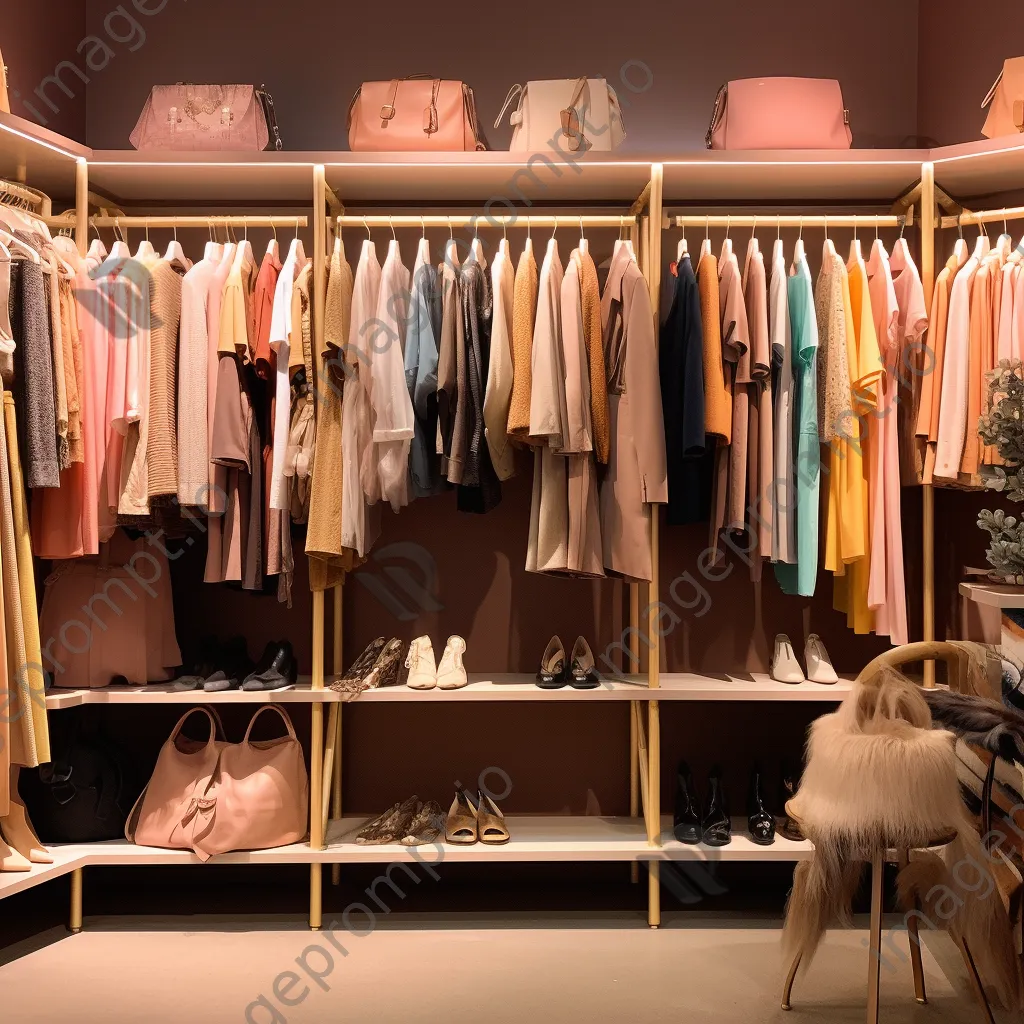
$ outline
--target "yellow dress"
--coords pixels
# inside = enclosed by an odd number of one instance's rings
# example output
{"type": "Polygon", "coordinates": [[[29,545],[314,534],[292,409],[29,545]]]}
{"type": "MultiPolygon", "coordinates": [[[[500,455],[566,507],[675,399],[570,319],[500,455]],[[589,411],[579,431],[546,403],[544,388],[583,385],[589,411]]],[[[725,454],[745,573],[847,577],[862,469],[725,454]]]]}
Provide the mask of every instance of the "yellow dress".
{"type": "Polygon", "coordinates": [[[856,260],[848,268],[849,317],[847,323],[853,412],[860,421],[855,435],[847,445],[849,456],[843,460],[840,472],[840,537],[842,561],[850,570],[836,575],[834,586],[834,608],[846,612],[848,624],[858,634],[871,633],[875,618],[868,605],[868,590],[870,570],[869,504],[869,476],[865,457],[867,430],[877,429],[878,423],[872,414],[877,407],[879,384],[883,368],[872,314],[866,269],[863,260],[856,260]]]}

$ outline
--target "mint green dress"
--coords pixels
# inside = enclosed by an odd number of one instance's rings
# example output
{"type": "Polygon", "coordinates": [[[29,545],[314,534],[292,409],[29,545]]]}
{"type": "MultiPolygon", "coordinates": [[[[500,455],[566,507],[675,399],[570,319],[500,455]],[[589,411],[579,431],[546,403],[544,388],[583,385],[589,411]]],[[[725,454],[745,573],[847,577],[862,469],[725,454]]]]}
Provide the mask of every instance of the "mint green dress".
{"type": "Polygon", "coordinates": [[[795,265],[789,280],[788,299],[792,341],[791,352],[795,396],[794,425],[794,473],[796,496],[796,564],[775,563],[775,574],[782,590],[787,594],[809,597],[814,595],[818,566],[820,456],[817,417],[817,351],[819,343],[811,275],[806,259],[802,257],[795,265]]]}

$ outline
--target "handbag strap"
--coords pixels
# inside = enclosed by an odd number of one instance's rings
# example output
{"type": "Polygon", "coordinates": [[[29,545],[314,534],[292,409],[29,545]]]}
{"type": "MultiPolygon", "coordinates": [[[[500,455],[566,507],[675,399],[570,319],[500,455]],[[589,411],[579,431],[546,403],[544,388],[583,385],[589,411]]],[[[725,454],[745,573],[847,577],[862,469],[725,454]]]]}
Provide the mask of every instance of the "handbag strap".
{"type": "Polygon", "coordinates": [[[278,705],[274,704],[267,704],[259,709],[253,716],[246,731],[243,741],[243,745],[248,745],[250,741],[250,735],[255,724],[259,717],[268,711],[272,711],[278,714],[284,723],[287,733],[293,739],[297,739],[296,733],[290,717],[284,709],[278,705]]]}
{"type": "Polygon", "coordinates": [[[1000,70],[999,74],[982,103],[982,109],[988,108],[994,99],[999,86],[1003,80],[1004,74],[1004,70],[1000,70]]]}
{"type": "Polygon", "coordinates": [[[517,98],[525,95],[525,87],[519,84],[516,84],[512,86],[494,123],[494,129],[499,128],[504,117],[508,111],[511,105],[517,98]]]}
{"type": "Polygon", "coordinates": [[[728,84],[721,86],[717,94],[712,119],[705,140],[707,149],[712,149],[714,134],[717,130],[721,122],[724,115],[728,90],[728,84]]]}
{"type": "Polygon", "coordinates": [[[211,725],[210,734],[206,745],[208,746],[214,742],[219,735],[223,740],[224,736],[223,725],[219,715],[215,709],[207,705],[199,705],[189,709],[179,720],[172,732],[167,742],[172,744],[181,732],[186,721],[193,715],[200,712],[206,715],[211,725]]]}

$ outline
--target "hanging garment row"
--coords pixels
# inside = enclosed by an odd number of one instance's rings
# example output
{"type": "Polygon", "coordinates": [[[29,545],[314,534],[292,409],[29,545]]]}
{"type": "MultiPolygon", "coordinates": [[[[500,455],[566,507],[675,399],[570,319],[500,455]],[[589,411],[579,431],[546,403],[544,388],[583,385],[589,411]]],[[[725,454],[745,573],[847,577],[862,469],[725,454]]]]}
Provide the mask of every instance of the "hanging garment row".
{"type": "Polygon", "coordinates": [[[889,636],[895,645],[908,642],[899,492],[901,464],[908,457],[910,429],[914,374],[907,369],[917,358],[928,325],[920,276],[902,235],[890,256],[877,238],[866,261],[855,238],[846,263],[827,237],[817,280],[812,275],[801,234],[788,267],[781,237],[774,244],[770,276],[756,235],[751,235],[742,265],[728,236],[717,259],[706,236],[695,269],[684,239],[675,262],[671,308],[661,332],[660,367],[667,442],[670,525],[709,522],[712,557],[723,558],[722,538],[745,534],[742,550],[751,560],[751,578],[760,579],[763,561],[770,561],[783,592],[809,597],[814,595],[820,564],[834,576],[834,604],[855,631],[889,636]]]}
{"type": "Polygon", "coordinates": [[[984,445],[977,425],[988,404],[986,378],[1003,360],[1024,359],[1024,240],[1016,246],[1005,226],[994,246],[982,227],[972,250],[961,234],[947,263],[937,275],[931,311],[934,370],[923,377],[915,430],[921,450],[921,479],[929,484],[977,488],[1001,460],[994,446],[984,445]]]}
{"type": "Polygon", "coordinates": [[[306,521],[313,439],[311,264],[297,235],[283,260],[275,237],[259,263],[249,241],[207,244],[202,259],[193,264],[176,238],[162,257],[146,238],[134,254],[120,238],[109,253],[97,238],[83,260],[69,243],[62,252],[69,274],[67,301],[48,332],[43,318],[25,326],[23,345],[34,357],[21,399],[27,412],[28,485],[39,492],[33,507],[33,545],[38,557],[68,559],[97,555],[119,525],[138,529],[180,524],[182,517],[200,525],[207,538],[206,582],[236,582],[250,590],[263,590],[265,577],[278,576],[278,597],[290,602],[292,574],[291,523],[306,521]]]}
{"type": "Polygon", "coordinates": [[[539,267],[530,238],[515,268],[506,238],[489,265],[478,238],[463,262],[452,239],[439,266],[433,262],[426,237],[419,241],[411,272],[404,264],[397,239],[391,240],[382,266],[372,240],[363,241],[354,274],[339,237],[330,263],[324,352],[318,353],[321,407],[313,475],[307,554],[313,559],[314,586],[323,586],[368,553],[380,533],[379,508],[387,503],[396,511],[413,501],[455,487],[460,511],[486,514],[501,502],[501,482],[516,473],[517,451],[533,454],[533,494],[526,566],[529,571],[595,577],[611,573],[633,579],[651,579],[650,504],[666,501],[665,449],[653,321],[647,286],[629,242],[616,242],[603,291],[585,236],[564,263],[553,235],[539,267]]]}

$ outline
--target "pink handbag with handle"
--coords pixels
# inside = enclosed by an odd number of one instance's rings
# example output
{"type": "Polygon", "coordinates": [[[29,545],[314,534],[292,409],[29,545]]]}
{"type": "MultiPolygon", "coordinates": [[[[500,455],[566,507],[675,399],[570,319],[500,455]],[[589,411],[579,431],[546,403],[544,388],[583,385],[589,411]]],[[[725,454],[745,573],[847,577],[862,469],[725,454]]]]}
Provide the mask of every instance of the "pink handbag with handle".
{"type": "Polygon", "coordinates": [[[483,150],[487,148],[480,132],[472,89],[463,82],[437,79],[426,76],[413,76],[409,78],[375,82],[364,82],[351,101],[348,112],[349,148],[354,152],[422,152],[483,150]]]}
{"type": "Polygon", "coordinates": [[[125,837],[140,845],[174,849],[192,849],[203,862],[214,855],[239,850],[269,849],[300,841],[306,834],[309,809],[308,779],[303,752],[288,714],[277,705],[267,705],[254,714],[241,745],[224,742],[220,719],[209,707],[194,708],[182,717],[162,749],[150,782],[128,818],[125,837]],[[266,710],[276,712],[285,724],[287,736],[267,741],[252,741],[249,736],[256,721],[266,710]],[[194,713],[206,714],[210,723],[210,737],[202,744],[180,735],[185,721],[194,713]]]}
{"type": "Polygon", "coordinates": [[[852,133],[839,82],[835,80],[775,77],[732,81],[719,90],[713,118],[706,137],[707,148],[719,150],[771,150],[848,149],[852,147],[852,133]]]}

